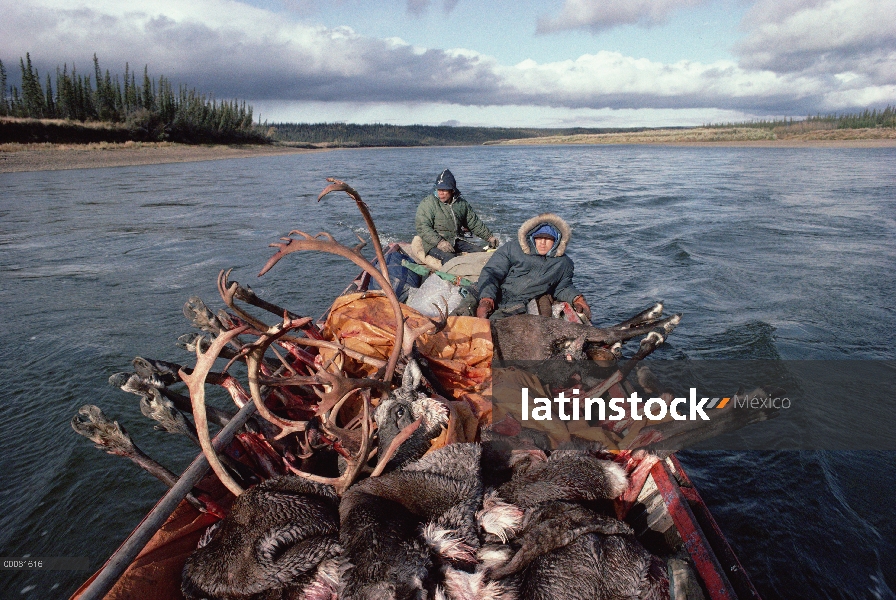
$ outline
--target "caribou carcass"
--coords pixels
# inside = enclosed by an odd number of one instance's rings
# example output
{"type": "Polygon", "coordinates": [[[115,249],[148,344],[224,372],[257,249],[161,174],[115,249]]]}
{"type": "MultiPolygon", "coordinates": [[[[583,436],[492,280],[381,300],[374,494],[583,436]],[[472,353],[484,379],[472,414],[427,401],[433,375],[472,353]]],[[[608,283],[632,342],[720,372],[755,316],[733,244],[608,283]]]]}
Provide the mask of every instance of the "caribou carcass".
{"type": "Polygon", "coordinates": [[[669,597],[669,583],[663,561],[647,552],[635,539],[630,527],[599,509],[601,502],[617,498],[628,488],[628,481],[624,468],[612,461],[599,458],[587,448],[556,449],[546,460],[530,453],[525,460],[516,462],[511,479],[492,492],[491,501],[497,505],[502,503],[522,509],[522,516],[507,544],[513,551],[488,566],[488,576],[522,598],[575,599],[641,598],[658,600],[669,597]]]}
{"type": "Polygon", "coordinates": [[[229,515],[217,524],[208,541],[188,557],[183,573],[182,590],[187,599],[213,598],[221,600],[240,600],[274,592],[296,598],[313,589],[328,587],[336,564],[326,562],[338,556],[341,550],[339,542],[338,499],[332,487],[308,481],[294,475],[270,479],[253,487],[237,499],[229,515]]]}
{"type": "Polygon", "coordinates": [[[555,318],[526,314],[511,316],[495,321],[492,326],[496,358],[506,361],[540,361],[557,358],[584,359],[585,345],[598,345],[610,347],[618,343],[658,331],[665,335],[671,332],[680,322],[681,314],[660,319],[663,309],[662,303],[658,303],[651,308],[620,324],[605,329],[555,318]]]}

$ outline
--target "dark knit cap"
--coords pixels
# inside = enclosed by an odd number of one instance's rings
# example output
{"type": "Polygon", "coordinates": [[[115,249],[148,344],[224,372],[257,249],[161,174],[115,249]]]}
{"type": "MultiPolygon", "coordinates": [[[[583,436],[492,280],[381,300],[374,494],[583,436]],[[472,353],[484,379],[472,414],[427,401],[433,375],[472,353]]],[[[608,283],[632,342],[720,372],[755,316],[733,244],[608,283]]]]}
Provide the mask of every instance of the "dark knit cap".
{"type": "Polygon", "coordinates": [[[453,175],[449,169],[445,169],[439,175],[436,182],[436,190],[456,190],[456,182],[453,175]]]}

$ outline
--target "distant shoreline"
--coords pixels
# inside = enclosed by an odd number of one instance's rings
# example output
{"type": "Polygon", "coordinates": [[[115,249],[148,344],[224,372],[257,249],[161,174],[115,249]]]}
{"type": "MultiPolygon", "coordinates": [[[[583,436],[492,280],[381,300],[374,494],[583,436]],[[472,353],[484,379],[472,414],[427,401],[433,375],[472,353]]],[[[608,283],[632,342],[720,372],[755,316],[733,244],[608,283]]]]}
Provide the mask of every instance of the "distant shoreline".
{"type": "Polygon", "coordinates": [[[778,130],[743,127],[727,127],[649,130],[645,131],[554,136],[508,140],[492,144],[499,145],[542,145],[546,144],[581,145],[630,145],[635,144],[673,146],[724,147],[813,148],[857,148],[896,147],[896,128],[856,129],[818,129],[801,131],[795,126],[778,130]]]}
{"type": "Polygon", "coordinates": [[[278,145],[192,145],[163,142],[135,142],[113,143],[102,142],[90,144],[0,144],[0,173],[44,171],[149,165],[269,156],[324,151],[278,145]]]}
{"type": "MultiPolygon", "coordinates": [[[[293,147],[286,145],[192,145],[163,142],[140,142],[108,143],[89,144],[0,144],[0,173],[115,167],[231,159],[313,152],[341,149],[337,147],[314,149],[293,147]]],[[[596,134],[532,138],[492,142],[487,145],[643,145],[693,147],[821,148],[873,148],[896,147],[896,129],[819,131],[777,139],[746,139],[751,130],[732,132],[721,130],[693,129],[689,130],[657,130],[646,132],[596,134]]]]}

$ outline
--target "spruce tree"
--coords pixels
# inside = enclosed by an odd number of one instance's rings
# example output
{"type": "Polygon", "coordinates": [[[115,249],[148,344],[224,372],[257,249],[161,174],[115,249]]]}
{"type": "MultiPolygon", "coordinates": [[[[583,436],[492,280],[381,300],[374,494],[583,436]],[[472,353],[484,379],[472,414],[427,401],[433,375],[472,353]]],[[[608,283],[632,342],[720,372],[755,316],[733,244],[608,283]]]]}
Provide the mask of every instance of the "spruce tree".
{"type": "Polygon", "coordinates": [[[6,95],[7,75],[5,68],[1,60],[0,63],[0,116],[5,116],[9,114],[9,108],[6,95]]]}
{"type": "Polygon", "coordinates": [[[144,72],[143,97],[142,100],[143,108],[147,110],[154,110],[154,101],[153,84],[148,74],[148,65],[145,65],[144,72]]]}
{"type": "Polygon", "coordinates": [[[33,69],[30,57],[30,53],[26,53],[26,62],[20,58],[20,65],[22,73],[22,98],[24,113],[22,116],[32,118],[42,118],[45,101],[44,94],[39,81],[39,76],[33,69]]]}
{"type": "Polygon", "coordinates": [[[56,118],[56,108],[53,96],[50,76],[47,72],[46,79],[46,89],[45,112],[46,118],[56,118]]]}

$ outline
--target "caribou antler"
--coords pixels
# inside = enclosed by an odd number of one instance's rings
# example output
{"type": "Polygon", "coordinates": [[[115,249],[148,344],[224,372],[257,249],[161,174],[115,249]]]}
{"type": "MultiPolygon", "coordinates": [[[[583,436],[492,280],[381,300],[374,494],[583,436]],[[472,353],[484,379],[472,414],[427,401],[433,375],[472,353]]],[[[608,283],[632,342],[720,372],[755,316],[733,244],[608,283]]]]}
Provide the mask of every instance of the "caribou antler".
{"type": "MultiPolygon", "coordinates": [[[[217,281],[217,288],[225,304],[239,316],[244,321],[259,331],[266,331],[270,326],[263,322],[255,318],[237,306],[235,300],[239,295],[241,288],[237,282],[230,283],[227,278],[232,270],[220,270],[217,281]]],[[[279,315],[287,314],[288,310],[279,312],[279,315]]]]}
{"type": "MultiPolygon", "coordinates": [[[[310,353],[291,340],[307,339],[305,338],[288,338],[282,335],[277,342],[281,347],[288,351],[290,355],[304,365],[311,367],[315,366],[315,356],[310,353]]],[[[218,312],[218,319],[225,325],[225,329],[231,329],[248,324],[239,317],[232,315],[223,309],[218,312]]],[[[296,373],[297,365],[289,364],[276,350],[272,348],[279,362],[291,372],[296,373]]],[[[260,322],[265,327],[260,330],[253,327],[248,333],[256,336],[260,336],[271,327],[260,322]]],[[[262,367],[271,367],[275,370],[279,368],[275,361],[266,359],[262,363],[262,367]]],[[[312,318],[306,317],[304,325],[299,324],[299,328],[307,327],[312,318]]],[[[287,313],[287,317],[298,321],[303,318],[289,316],[293,313],[287,313]]]]}
{"type": "Polygon", "coordinates": [[[179,372],[181,379],[187,384],[190,394],[193,409],[194,421],[202,449],[210,465],[221,482],[237,497],[245,490],[227,473],[212,446],[206,413],[204,389],[205,379],[223,347],[248,327],[242,327],[230,331],[224,332],[216,338],[207,352],[203,353],[198,346],[196,350],[197,356],[197,362],[192,374],[187,374],[182,368],[179,372]]]}
{"type": "Polygon", "coordinates": [[[330,234],[321,233],[314,237],[302,231],[292,230],[289,235],[300,235],[302,239],[289,237],[281,238],[284,242],[270,245],[279,248],[278,252],[273,255],[260,272],[259,276],[263,275],[283,257],[293,252],[307,250],[318,251],[337,255],[348,259],[368,273],[381,287],[390,301],[396,320],[396,339],[392,352],[386,365],[383,381],[390,381],[401,353],[404,334],[404,320],[400,304],[388,278],[381,273],[368,261],[362,256],[351,249],[335,241],[330,234]]]}
{"type": "MultiPolygon", "coordinates": [[[[346,458],[347,465],[341,476],[337,478],[322,477],[301,471],[290,464],[284,458],[284,463],[292,473],[315,482],[333,485],[337,494],[341,495],[354,483],[370,456],[372,441],[370,406],[369,398],[362,396],[363,402],[361,420],[361,426],[359,446],[357,453],[346,458]]],[[[338,430],[341,434],[345,434],[346,430],[338,430]]],[[[353,393],[357,390],[352,390],[349,394],[353,393]]],[[[338,410],[338,406],[333,410],[338,410]]]]}
{"type": "MultiPolygon", "coordinates": [[[[340,373],[331,373],[321,368],[313,377],[295,376],[277,379],[258,374],[258,358],[277,335],[288,329],[289,323],[284,319],[284,329],[274,328],[269,332],[270,337],[262,340],[248,355],[250,390],[256,404],[260,401],[260,384],[271,385],[312,385],[327,386],[330,390],[323,392],[315,391],[322,400],[315,411],[320,419],[320,430],[335,441],[334,448],[347,459],[347,467],[339,478],[326,478],[301,471],[284,459],[284,463],[293,473],[312,480],[333,485],[340,494],[352,484],[369,458],[372,444],[372,432],[369,399],[366,394],[362,398],[361,431],[338,427],[337,415],[344,404],[352,395],[366,388],[375,388],[386,392],[389,388],[389,382],[365,378],[359,379],[346,377],[340,373]]],[[[259,406],[259,410],[265,418],[284,429],[278,437],[294,431],[304,431],[307,427],[307,422],[291,422],[278,418],[259,406]],[[292,424],[292,431],[286,429],[292,424]]],[[[304,455],[310,455],[310,447],[306,440],[304,444],[300,443],[304,455]]]]}
{"type": "MultiPolygon", "coordinates": [[[[242,287],[236,282],[229,282],[229,276],[233,269],[220,271],[217,282],[218,289],[224,302],[245,321],[260,331],[266,331],[270,326],[257,319],[237,307],[235,303],[237,299],[276,315],[282,318],[284,315],[291,319],[296,320],[300,319],[299,315],[259,298],[251,289],[242,287]]],[[[323,336],[313,322],[310,321],[300,328],[312,339],[321,340],[323,336]]]]}
{"type": "Polygon", "coordinates": [[[354,199],[364,219],[370,233],[377,259],[379,263],[380,271],[388,282],[389,276],[387,267],[379,236],[366,204],[361,198],[357,191],[347,184],[334,178],[326,178],[332,184],[328,186],[317,196],[319,202],[324,196],[333,191],[345,191],[350,197],[354,199]]]}
{"type": "Polygon", "coordinates": [[[261,362],[268,347],[289,330],[300,327],[307,323],[308,317],[298,320],[292,320],[285,317],[281,324],[269,328],[256,343],[251,346],[246,356],[248,371],[248,378],[251,397],[260,415],[268,421],[281,428],[281,432],[274,439],[280,439],[292,433],[304,431],[307,426],[307,421],[295,421],[278,417],[271,412],[265,405],[262,398],[259,378],[261,362]]]}
{"type": "Polygon", "coordinates": [[[374,388],[384,391],[388,391],[390,387],[389,382],[366,378],[351,378],[321,369],[313,376],[296,376],[279,378],[261,375],[258,377],[260,384],[267,386],[305,385],[330,387],[330,391],[322,392],[315,391],[321,400],[315,410],[316,416],[322,416],[332,409],[342,398],[355,389],[368,388],[374,388]]]}
{"type": "Polygon", "coordinates": [[[355,350],[349,348],[337,342],[307,338],[300,338],[286,335],[281,339],[284,341],[311,347],[324,348],[332,349],[358,361],[372,366],[378,369],[385,367],[388,362],[383,360],[363,354],[355,350]]]}
{"type": "Polygon", "coordinates": [[[371,477],[376,477],[382,474],[388,463],[395,454],[402,443],[408,440],[416,431],[420,426],[425,418],[422,414],[419,418],[401,430],[397,436],[391,441],[389,446],[382,455],[378,457],[377,465],[371,474],[371,477]]]}
{"type": "Polygon", "coordinates": [[[415,343],[422,335],[429,333],[437,333],[443,330],[447,325],[448,312],[446,303],[444,312],[438,305],[433,304],[439,314],[439,320],[428,319],[426,323],[409,331],[408,335],[404,336],[402,347],[402,354],[406,357],[410,357],[415,343]]]}
{"type": "MultiPolygon", "coordinates": [[[[373,387],[388,390],[388,382],[366,379],[352,379],[321,371],[312,378],[290,377],[283,380],[295,383],[330,385],[330,391],[320,394],[324,410],[318,409],[318,415],[329,409],[330,414],[322,424],[323,431],[338,441],[344,442],[352,438],[357,438],[357,433],[336,427],[336,414],[350,395],[365,387],[369,388],[373,387]]],[[[275,439],[279,439],[291,433],[302,432],[307,428],[307,421],[292,421],[278,417],[269,411],[262,401],[260,391],[261,382],[273,383],[272,378],[262,377],[259,373],[260,359],[269,345],[288,330],[300,326],[302,322],[285,319],[281,326],[271,328],[247,354],[250,392],[260,414],[266,419],[282,429],[275,439]]],[[[358,454],[354,456],[348,455],[349,466],[343,476],[329,483],[347,488],[354,480],[367,459],[371,443],[370,439],[370,424],[362,422],[358,454]]],[[[364,398],[364,418],[369,419],[368,400],[364,398]]]]}

